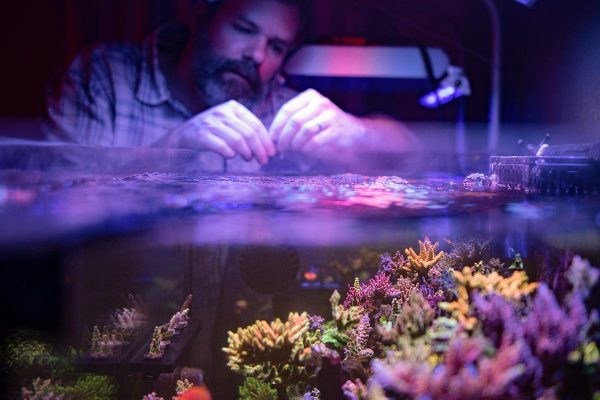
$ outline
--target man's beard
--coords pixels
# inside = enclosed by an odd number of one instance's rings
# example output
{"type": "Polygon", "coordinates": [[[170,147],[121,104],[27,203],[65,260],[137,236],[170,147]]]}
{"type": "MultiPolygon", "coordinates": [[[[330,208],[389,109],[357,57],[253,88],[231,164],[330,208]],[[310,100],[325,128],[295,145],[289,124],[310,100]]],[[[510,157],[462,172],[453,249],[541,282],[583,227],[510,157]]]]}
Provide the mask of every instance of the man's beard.
{"type": "Polygon", "coordinates": [[[236,60],[227,59],[217,55],[212,52],[205,40],[199,39],[195,46],[192,62],[192,71],[196,88],[207,107],[211,107],[233,99],[239,102],[248,108],[253,109],[262,98],[264,93],[264,85],[261,81],[256,67],[252,61],[246,59],[236,60]]]}

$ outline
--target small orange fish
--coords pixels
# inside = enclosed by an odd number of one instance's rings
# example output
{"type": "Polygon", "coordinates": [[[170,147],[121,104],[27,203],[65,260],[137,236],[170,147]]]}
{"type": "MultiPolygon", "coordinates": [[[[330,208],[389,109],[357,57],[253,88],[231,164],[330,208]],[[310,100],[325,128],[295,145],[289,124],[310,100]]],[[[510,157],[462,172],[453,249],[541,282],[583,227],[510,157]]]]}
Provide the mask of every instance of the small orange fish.
{"type": "Polygon", "coordinates": [[[178,400],[212,400],[212,397],[208,389],[203,385],[199,386],[194,386],[176,398],[178,400]]]}

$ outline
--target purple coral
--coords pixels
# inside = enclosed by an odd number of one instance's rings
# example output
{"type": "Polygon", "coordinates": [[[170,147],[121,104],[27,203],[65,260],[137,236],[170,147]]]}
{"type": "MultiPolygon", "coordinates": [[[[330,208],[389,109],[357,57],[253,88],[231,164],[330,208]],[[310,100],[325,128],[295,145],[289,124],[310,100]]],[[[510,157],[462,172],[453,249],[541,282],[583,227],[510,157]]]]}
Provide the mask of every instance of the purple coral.
{"type": "Polygon", "coordinates": [[[319,330],[322,328],[323,324],[325,321],[323,317],[319,315],[309,315],[308,318],[310,325],[310,329],[314,331],[319,330]]]}
{"type": "Polygon", "coordinates": [[[346,397],[347,400],[357,400],[366,399],[368,394],[366,385],[359,379],[355,379],[354,381],[348,380],[343,384],[342,389],[343,393],[346,397]]]}
{"type": "Polygon", "coordinates": [[[389,276],[381,272],[379,272],[365,284],[356,284],[350,287],[344,302],[344,307],[347,309],[352,306],[361,306],[368,314],[376,311],[381,303],[386,299],[390,300],[394,298],[402,297],[405,290],[404,286],[400,287],[395,287],[392,283],[389,276]]]}
{"type": "Polygon", "coordinates": [[[580,341],[580,333],[587,320],[587,312],[580,296],[576,293],[568,296],[565,309],[561,308],[558,304],[555,297],[545,284],[540,284],[532,308],[523,326],[523,334],[533,353],[540,361],[544,367],[544,383],[550,384],[557,378],[555,374],[566,364],[568,353],[576,348],[580,341]]]}
{"type": "Polygon", "coordinates": [[[346,348],[344,348],[344,352],[347,358],[352,357],[360,359],[370,359],[373,355],[373,350],[367,347],[368,340],[371,332],[370,318],[368,314],[363,314],[357,326],[348,332],[349,340],[346,348]]]}
{"type": "Polygon", "coordinates": [[[522,337],[522,325],[515,315],[514,306],[502,296],[495,294],[491,294],[484,296],[475,291],[473,294],[473,302],[476,316],[480,323],[484,335],[491,340],[495,347],[500,346],[502,340],[515,340],[522,337]]]}
{"type": "Polygon", "coordinates": [[[388,393],[411,398],[455,400],[464,399],[483,399],[487,400],[513,398],[524,398],[515,382],[525,372],[525,365],[521,362],[523,345],[519,342],[503,345],[493,357],[485,357],[486,344],[481,338],[459,338],[452,341],[446,355],[446,361],[433,367],[424,362],[411,362],[404,360],[388,363],[381,360],[375,360],[372,364],[373,373],[371,384],[383,389],[388,393]]]}

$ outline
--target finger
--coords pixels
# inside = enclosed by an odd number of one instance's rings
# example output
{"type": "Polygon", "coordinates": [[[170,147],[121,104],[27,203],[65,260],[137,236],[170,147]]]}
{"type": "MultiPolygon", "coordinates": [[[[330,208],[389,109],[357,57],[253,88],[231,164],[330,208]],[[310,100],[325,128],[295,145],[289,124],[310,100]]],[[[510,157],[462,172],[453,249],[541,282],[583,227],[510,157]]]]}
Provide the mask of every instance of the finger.
{"type": "Polygon", "coordinates": [[[298,111],[306,106],[318,96],[321,96],[314,89],[308,89],[287,102],[280,108],[273,121],[270,128],[270,136],[274,142],[278,142],[283,128],[288,119],[298,111]]]}
{"type": "Polygon", "coordinates": [[[290,147],[292,142],[296,136],[303,128],[307,128],[309,130],[319,129],[310,125],[306,126],[308,122],[316,118],[323,111],[321,104],[310,104],[299,110],[287,120],[281,132],[278,142],[278,147],[281,152],[286,151],[290,147]]]}
{"type": "Polygon", "coordinates": [[[263,147],[268,156],[272,156],[275,155],[276,151],[275,147],[267,130],[263,124],[258,117],[240,103],[234,101],[235,105],[233,107],[234,115],[245,122],[246,124],[250,126],[253,131],[257,133],[263,147]]]}
{"type": "Polygon", "coordinates": [[[231,158],[235,157],[237,153],[222,139],[219,137],[211,134],[207,134],[203,139],[203,149],[210,150],[215,152],[227,158],[231,158]]]}
{"type": "Polygon", "coordinates": [[[236,129],[226,125],[227,118],[220,123],[210,127],[209,134],[216,136],[223,140],[230,148],[234,150],[236,154],[240,154],[246,161],[250,161],[252,158],[252,150],[248,146],[245,139],[236,129]]]}
{"type": "Polygon", "coordinates": [[[261,164],[265,164],[268,160],[267,157],[267,153],[257,133],[240,119],[228,118],[222,121],[224,125],[228,127],[233,131],[235,131],[244,142],[244,147],[249,150],[250,154],[248,161],[254,156],[261,164]]]}
{"type": "Polygon", "coordinates": [[[289,146],[293,150],[299,150],[313,137],[331,126],[332,120],[334,114],[332,110],[326,110],[321,112],[315,118],[308,118],[299,131],[294,136],[289,146]]]}
{"type": "Polygon", "coordinates": [[[338,137],[338,135],[332,127],[328,127],[330,128],[325,129],[308,141],[300,150],[305,153],[309,153],[313,152],[326,145],[333,143],[338,137]]]}

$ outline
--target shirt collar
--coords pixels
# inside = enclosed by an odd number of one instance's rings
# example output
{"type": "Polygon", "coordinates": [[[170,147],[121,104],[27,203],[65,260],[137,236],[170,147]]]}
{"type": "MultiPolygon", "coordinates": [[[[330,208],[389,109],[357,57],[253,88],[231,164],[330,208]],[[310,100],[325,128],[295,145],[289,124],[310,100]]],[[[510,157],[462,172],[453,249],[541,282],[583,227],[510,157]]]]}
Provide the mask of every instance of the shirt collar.
{"type": "Polygon", "coordinates": [[[142,57],[136,90],[136,96],[138,100],[149,105],[155,106],[168,101],[171,97],[167,84],[166,79],[159,67],[159,51],[181,51],[187,41],[189,35],[189,31],[185,26],[178,24],[169,24],[160,28],[145,39],[142,46],[142,57]]]}

